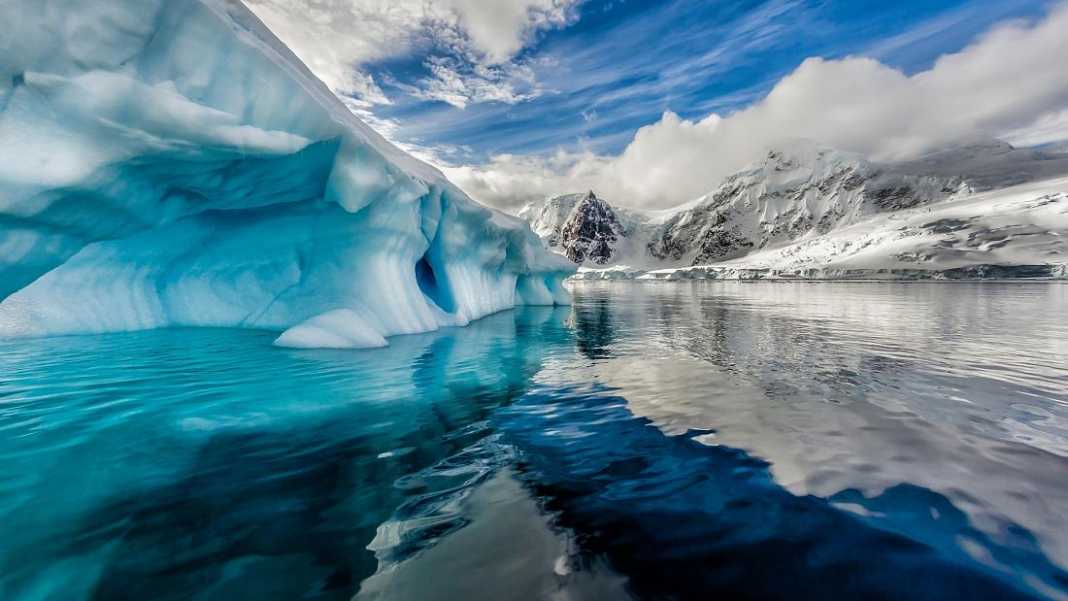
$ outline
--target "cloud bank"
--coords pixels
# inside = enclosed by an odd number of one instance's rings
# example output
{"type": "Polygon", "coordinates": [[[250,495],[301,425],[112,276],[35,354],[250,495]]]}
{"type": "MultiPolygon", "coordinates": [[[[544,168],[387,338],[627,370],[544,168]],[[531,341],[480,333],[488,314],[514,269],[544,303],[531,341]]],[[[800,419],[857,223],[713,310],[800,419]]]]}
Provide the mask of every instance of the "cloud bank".
{"type": "Polygon", "coordinates": [[[685,202],[711,190],[723,177],[758,159],[769,147],[789,138],[807,138],[880,160],[902,159],[979,135],[1002,136],[1018,143],[1043,143],[1068,138],[1068,34],[1068,4],[1058,5],[1042,20],[1008,22],[990,30],[960,52],[941,56],[929,70],[909,75],[870,58],[852,57],[836,60],[809,58],[775,85],[767,97],[745,109],[724,116],[713,114],[692,122],[667,111],[657,123],[641,128],[619,156],[600,156],[590,152],[559,152],[551,156],[495,156],[487,164],[454,166],[444,169],[451,179],[480,201],[508,209],[545,196],[593,188],[616,203],[638,207],[663,208],[685,202]]]}

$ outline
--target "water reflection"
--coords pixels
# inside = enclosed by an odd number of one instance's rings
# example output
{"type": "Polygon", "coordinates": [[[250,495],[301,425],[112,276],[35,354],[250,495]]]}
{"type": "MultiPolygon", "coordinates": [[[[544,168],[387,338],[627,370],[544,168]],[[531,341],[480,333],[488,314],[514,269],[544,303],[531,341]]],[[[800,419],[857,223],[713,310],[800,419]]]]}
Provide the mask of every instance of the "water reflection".
{"type": "MultiPolygon", "coordinates": [[[[876,498],[904,483],[940,494],[968,517],[969,527],[1001,545],[1050,556],[1058,566],[1068,565],[1068,483],[1064,483],[1068,438],[1068,287],[1061,285],[744,284],[718,283],[682,285],[581,284],[575,291],[580,306],[591,302],[613,308],[610,318],[587,322],[586,329],[605,327],[617,336],[610,352],[581,366],[586,375],[576,378],[575,369],[541,372],[540,382],[594,381],[625,397],[629,413],[649,418],[662,432],[675,436],[694,429],[708,431],[698,441],[743,450],[769,461],[773,478],[794,494],[832,498],[876,498]]],[[[932,545],[941,544],[928,528],[909,528],[909,517],[900,517],[911,537],[932,545]]],[[[1020,571],[1021,561],[986,558],[997,572],[1020,571]]],[[[982,556],[971,542],[972,532],[960,530],[958,546],[982,556]]],[[[841,502],[843,509],[865,512],[863,504],[841,502]]]]}
{"type": "Polygon", "coordinates": [[[436,599],[813,598],[1057,598],[1068,593],[1068,341],[1068,285],[584,283],[576,287],[574,308],[507,311],[463,328],[393,339],[389,348],[370,351],[289,351],[273,348],[266,332],[186,330],[0,343],[0,599],[436,599]]]}
{"type": "MultiPolygon", "coordinates": [[[[1066,386],[1057,353],[1066,308],[1056,288],[785,287],[641,286],[623,284],[579,286],[573,316],[576,356],[555,355],[535,377],[538,387],[492,415],[492,429],[515,456],[517,474],[552,517],[576,541],[570,569],[581,571],[604,562],[627,579],[627,590],[642,598],[1002,598],[1063,597],[1068,581],[1057,553],[1064,541],[1064,458],[1055,451],[1065,438],[1054,428],[1043,438],[1016,439],[1019,428],[990,429],[989,425],[1020,418],[1014,396],[1057,405],[1066,386]],[[1023,308],[1047,317],[1027,320],[1030,331],[1001,336],[1023,308]],[[1001,323],[970,324],[975,302],[989,306],[982,319],[1000,314],[1001,323]],[[947,379],[962,378],[981,356],[982,376],[947,385],[947,379]],[[999,341],[1015,345],[1010,361],[999,341]]],[[[405,565],[433,566],[433,560],[416,556],[405,565]]],[[[427,573],[445,574],[441,563],[427,573]]]]}
{"type": "Polygon", "coordinates": [[[913,484],[899,484],[870,499],[851,489],[827,499],[792,494],[774,482],[766,462],[735,448],[700,444],[691,435],[667,436],[627,410],[627,401],[601,390],[581,391],[539,391],[498,413],[499,426],[523,453],[522,474],[550,510],[559,514],[558,523],[575,532],[586,554],[608,556],[611,565],[629,577],[630,590],[642,598],[702,599],[707,598],[1024,599],[1035,593],[1054,593],[1068,585],[1068,574],[1049,562],[1026,530],[1014,525],[1015,540],[1004,545],[972,527],[967,517],[944,496],[913,484]],[[864,513],[842,509],[846,503],[864,509],[864,513]]]}
{"type": "Polygon", "coordinates": [[[483,425],[495,408],[522,394],[552,344],[565,342],[567,310],[532,309],[493,316],[472,327],[394,339],[387,350],[353,352],[284,351],[271,347],[271,334],[225,330],[178,330],[94,337],[45,339],[2,344],[0,427],[7,433],[0,445],[0,599],[124,599],[351,598],[362,580],[377,570],[380,560],[367,548],[380,526],[399,508],[421,513],[424,522],[393,540],[397,555],[410,554],[464,523],[461,515],[446,510],[500,466],[493,452],[477,461],[470,448],[488,437],[483,425]],[[426,468],[454,455],[466,458],[458,468],[436,479],[418,477],[426,468]]]}

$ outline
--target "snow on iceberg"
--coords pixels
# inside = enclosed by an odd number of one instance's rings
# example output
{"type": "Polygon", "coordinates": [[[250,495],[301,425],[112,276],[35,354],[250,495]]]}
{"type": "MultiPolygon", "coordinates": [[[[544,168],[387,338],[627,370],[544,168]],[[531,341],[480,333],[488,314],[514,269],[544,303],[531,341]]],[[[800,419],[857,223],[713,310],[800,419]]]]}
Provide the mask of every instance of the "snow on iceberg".
{"type": "Polygon", "coordinates": [[[232,326],[281,330],[279,344],[298,346],[376,346],[387,336],[457,325],[518,304],[568,303],[561,281],[574,270],[567,261],[547,252],[524,222],[478,205],[431,167],[401,152],[361,122],[238,0],[14,0],[0,4],[0,19],[15,24],[0,40],[0,336],[68,334],[183,326],[232,326]]]}

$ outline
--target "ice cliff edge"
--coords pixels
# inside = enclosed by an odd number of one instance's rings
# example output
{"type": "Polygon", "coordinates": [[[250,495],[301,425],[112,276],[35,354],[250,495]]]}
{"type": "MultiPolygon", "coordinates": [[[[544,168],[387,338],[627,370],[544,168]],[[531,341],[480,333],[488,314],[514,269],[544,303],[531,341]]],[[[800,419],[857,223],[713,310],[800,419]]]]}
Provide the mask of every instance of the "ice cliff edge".
{"type": "Polygon", "coordinates": [[[382,346],[387,336],[457,325],[518,304],[568,303],[561,281],[575,269],[565,260],[546,251],[524,221],[478,205],[431,167],[401,152],[359,120],[238,0],[14,0],[0,5],[0,17],[11,26],[0,48],[0,337],[136,330],[172,326],[232,326],[281,330],[278,344],[302,347],[382,346]]]}

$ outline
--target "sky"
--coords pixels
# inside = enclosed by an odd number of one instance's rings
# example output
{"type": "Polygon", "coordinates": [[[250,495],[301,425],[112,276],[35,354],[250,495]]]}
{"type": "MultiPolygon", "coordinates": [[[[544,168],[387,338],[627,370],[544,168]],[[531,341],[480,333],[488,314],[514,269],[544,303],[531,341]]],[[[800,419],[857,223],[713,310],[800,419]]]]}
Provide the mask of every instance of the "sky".
{"type": "Polygon", "coordinates": [[[512,211],[531,200],[589,189],[619,205],[663,209],[705,194],[726,176],[756,160],[771,147],[802,137],[878,160],[901,159],[978,137],[997,136],[1019,145],[1039,145],[1068,139],[1068,3],[1037,0],[916,1],[814,0],[244,0],[252,9],[361,118],[396,144],[440,168],[455,183],[481,202],[512,211]]]}

